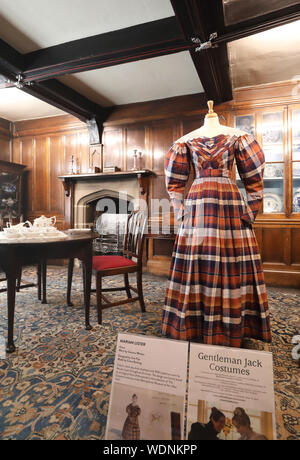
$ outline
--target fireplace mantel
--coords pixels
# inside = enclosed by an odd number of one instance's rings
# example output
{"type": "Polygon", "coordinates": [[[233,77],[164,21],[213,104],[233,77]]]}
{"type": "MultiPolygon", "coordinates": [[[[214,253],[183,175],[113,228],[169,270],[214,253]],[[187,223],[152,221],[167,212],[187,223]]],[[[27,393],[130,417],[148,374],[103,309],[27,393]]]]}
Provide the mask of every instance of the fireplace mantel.
{"type": "Polygon", "coordinates": [[[99,181],[106,179],[117,180],[121,178],[132,177],[136,176],[137,177],[140,189],[141,196],[148,195],[148,181],[147,177],[155,173],[150,170],[131,170],[129,171],[122,171],[107,173],[89,173],[68,175],[58,176],[59,179],[61,179],[64,187],[66,197],[70,197],[72,188],[76,182],[81,181],[99,181]]]}

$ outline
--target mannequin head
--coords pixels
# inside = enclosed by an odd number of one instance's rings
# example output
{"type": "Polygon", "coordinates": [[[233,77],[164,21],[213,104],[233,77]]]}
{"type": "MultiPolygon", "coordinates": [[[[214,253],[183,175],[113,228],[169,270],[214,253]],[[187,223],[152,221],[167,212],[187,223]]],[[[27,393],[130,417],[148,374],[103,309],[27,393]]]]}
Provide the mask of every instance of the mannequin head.
{"type": "Polygon", "coordinates": [[[213,108],[214,104],[214,101],[210,100],[209,100],[207,104],[209,109],[209,111],[207,115],[206,114],[205,119],[218,118],[218,115],[214,112],[213,108]]]}
{"type": "Polygon", "coordinates": [[[220,126],[218,115],[214,112],[213,107],[213,101],[208,101],[209,112],[208,113],[205,117],[204,124],[204,128],[209,130],[213,130],[218,129],[221,125],[220,126]]]}

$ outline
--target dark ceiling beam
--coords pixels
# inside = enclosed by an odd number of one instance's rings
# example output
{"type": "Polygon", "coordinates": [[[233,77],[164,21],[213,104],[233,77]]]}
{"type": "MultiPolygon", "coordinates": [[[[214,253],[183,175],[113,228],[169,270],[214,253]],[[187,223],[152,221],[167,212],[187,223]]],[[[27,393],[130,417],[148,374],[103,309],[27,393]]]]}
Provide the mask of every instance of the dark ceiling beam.
{"type": "Polygon", "coordinates": [[[0,88],[14,87],[16,83],[17,79],[17,75],[21,74],[24,67],[24,58],[22,54],[18,52],[8,44],[4,40],[0,39],[0,88]]]}
{"type": "Polygon", "coordinates": [[[224,26],[216,30],[211,30],[211,32],[218,32],[218,37],[212,43],[229,42],[237,40],[256,34],[299,20],[300,20],[300,2],[298,4],[288,7],[257,17],[253,18],[228,26],[224,26]]]}
{"type": "MultiPolygon", "coordinates": [[[[208,42],[210,38],[211,33],[224,28],[224,17],[222,0],[171,0],[172,5],[185,38],[190,43],[192,43],[192,38],[198,38],[203,43],[208,42]]],[[[194,49],[190,50],[190,53],[205,92],[208,99],[212,99],[216,104],[231,100],[233,98],[231,81],[230,77],[228,56],[226,44],[221,43],[217,47],[203,50],[198,52],[194,49]]]]}
{"type": "Polygon", "coordinates": [[[110,109],[104,108],[95,103],[94,103],[74,90],[58,81],[58,80],[53,79],[42,82],[35,82],[29,85],[24,84],[22,90],[27,93],[44,101],[76,117],[82,121],[85,122],[94,118],[98,121],[99,124],[105,121],[110,112],[110,109]]]}
{"type": "Polygon", "coordinates": [[[99,125],[105,120],[109,113],[108,109],[104,108],[88,99],[69,87],[54,79],[43,82],[33,82],[26,84],[23,77],[24,67],[24,56],[2,40],[0,40],[0,88],[11,87],[17,86],[21,90],[70,114],[85,122],[94,118],[96,119],[99,125]],[[22,76],[18,85],[17,84],[18,76],[22,76]]]}
{"type": "Polygon", "coordinates": [[[66,43],[23,55],[19,53],[2,40],[0,40],[0,88],[10,85],[14,86],[18,75],[22,75],[21,89],[81,119],[97,117],[105,117],[108,111],[95,104],[54,79],[55,76],[100,68],[143,59],[189,50],[208,99],[213,99],[217,104],[232,99],[232,92],[226,43],[274,28],[294,21],[300,18],[300,3],[274,12],[225,27],[222,0],[171,0],[176,16],[66,43]],[[207,42],[218,46],[195,52],[197,45],[192,42],[191,38],[198,38],[202,44],[207,42]],[[210,35],[216,31],[218,36],[210,41],[210,35]],[[31,82],[33,86],[26,86],[31,82]]]}
{"type": "Polygon", "coordinates": [[[56,77],[60,75],[76,73],[120,64],[178,52],[189,49],[191,45],[183,37],[175,16],[150,22],[131,27],[81,39],[36,51],[25,55],[24,81],[39,81],[56,77]]]}
{"type": "Polygon", "coordinates": [[[14,78],[15,75],[20,73],[24,66],[24,56],[18,52],[4,41],[0,39],[0,73],[7,78],[14,78]]]}

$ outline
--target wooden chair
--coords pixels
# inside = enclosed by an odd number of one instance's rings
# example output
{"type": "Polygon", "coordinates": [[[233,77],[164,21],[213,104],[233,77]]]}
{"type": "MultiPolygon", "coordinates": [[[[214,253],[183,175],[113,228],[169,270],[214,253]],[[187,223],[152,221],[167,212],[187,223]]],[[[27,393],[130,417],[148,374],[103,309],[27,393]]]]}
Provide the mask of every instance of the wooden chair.
{"type": "Polygon", "coordinates": [[[102,324],[102,310],[131,302],[139,301],[142,312],[146,312],[143,295],[142,278],[142,263],[144,240],[144,236],[147,219],[144,212],[138,210],[132,212],[128,218],[126,232],[124,240],[123,255],[102,255],[93,257],[93,272],[96,276],[96,289],[97,297],[98,323],[102,324]],[[102,288],[102,277],[124,274],[124,287],[112,288],[102,288]],[[127,293],[127,299],[113,302],[109,302],[107,298],[103,295],[103,292],[124,291],[127,293]],[[129,283],[128,273],[136,273],[137,278],[137,287],[133,287],[129,283]],[[136,297],[132,297],[131,290],[138,294],[136,297]],[[136,261],[132,261],[133,257],[136,261]]]}

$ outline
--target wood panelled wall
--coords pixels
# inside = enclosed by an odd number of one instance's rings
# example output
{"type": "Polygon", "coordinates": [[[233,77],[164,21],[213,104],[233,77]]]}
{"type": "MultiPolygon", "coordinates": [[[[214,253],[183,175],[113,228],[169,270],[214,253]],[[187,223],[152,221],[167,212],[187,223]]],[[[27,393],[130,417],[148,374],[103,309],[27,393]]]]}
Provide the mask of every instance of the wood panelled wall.
{"type": "Polygon", "coordinates": [[[68,204],[65,200],[63,186],[58,176],[67,173],[72,154],[80,158],[83,171],[88,168],[88,135],[85,125],[73,117],[69,116],[62,116],[44,119],[19,122],[14,124],[13,129],[12,161],[26,165],[28,169],[27,184],[27,218],[32,221],[36,217],[42,214],[49,216],[56,215],[59,229],[67,228],[71,224],[68,204]]]}
{"type": "MultiPolygon", "coordinates": [[[[57,176],[68,173],[69,162],[72,154],[81,158],[81,172],[88,172],[88,133],[85,125],[73,117],[65,116],[14,123],[12,127],[0,121],[0,137],[1,159],[7,159],[27,165],[29,172],[27,187],[28,201],[28,216],[30,220],[41,214],[49,216],[56,215],[59,227],[66,228],[72,224],[69,212],[68,199],[64,195],[63,186],[57,176]],[[7,128],[11,130],[12,146],[9,146],[9,139],[4,132],[7,128]]],[[[117,107],[105,123],[103,138],[104,146],[104,166],[118,165],[123,170],[131,169],[133,163],[132,150],[136,147],[144,152],[144,167],[153,171],[156,175],[151,178],[149,198],[168,198],[165,186],[164,169],[164,158],[171,144],[184,134],[201,126],[206,112],[203,95],[195,95],[117,107]]],[[[263,259],[267,283],[272,284],[300,287],[300,219],[296,218],[291,221],[261,218],[256,221],[255,228],[263,259]]],[[[269,107],[296,102],[292,97],[292,86],[289,82],[275,85],[268,85],[235,92],[234,101],[215,108],[224,124],[232,125],[235,112],[243,109],[269,107]]],[[[158,239],[148,241],[147,254],[147,270],[157,274],[167,274],[174,240],[158,239]]]]}

